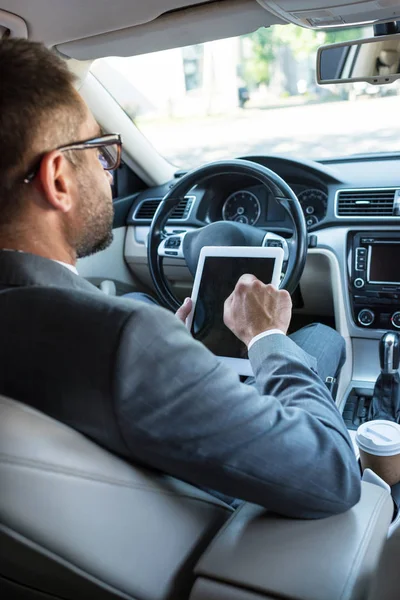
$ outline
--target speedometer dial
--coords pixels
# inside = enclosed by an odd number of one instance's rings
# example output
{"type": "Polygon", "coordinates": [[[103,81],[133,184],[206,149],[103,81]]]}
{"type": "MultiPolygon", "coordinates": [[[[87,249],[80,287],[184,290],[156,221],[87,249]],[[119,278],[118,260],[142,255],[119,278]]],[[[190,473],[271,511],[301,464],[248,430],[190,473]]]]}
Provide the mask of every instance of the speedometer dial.
{"type": "Polygon", "coordinates": [[[317,189],[307,189],[298,194],[298,199],[302,207],[305,217],[307,227],[310,227],[318,222],[325,217],[328,197],[324,191],[317,189]]]}
{"type": "Polygon", "coordinates": [[[260,203],[257,197],[254,193],[245,190],[241,190],[230,195],[225,202],[222,209],[222,215],[224,220],[231,221],[253,225],[258,221],[261,213],[261,208],[260,203]]]}

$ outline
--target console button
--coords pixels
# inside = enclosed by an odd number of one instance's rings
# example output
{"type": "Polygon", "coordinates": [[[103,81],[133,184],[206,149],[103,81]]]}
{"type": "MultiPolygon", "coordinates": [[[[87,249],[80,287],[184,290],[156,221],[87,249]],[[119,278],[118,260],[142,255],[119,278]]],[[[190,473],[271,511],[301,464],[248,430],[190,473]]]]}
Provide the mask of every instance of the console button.
{"type": "Polygon", "coordinates": [[[400,311],[396,311],[392,316],[391,318],[391,322],[394,327],[398,329],[400,329],[400,311]]]}
{"type": "Polygon", "coordinates": [[[358,321],[361,325],[366,327],[370,326],[373,322],[375,318],[375,316],[373,312],[369,309],[363,309],[359,312],[358,317],[358,321]]]}
{"type": "Polygon", "coordinates": [[[179,237],[170,237],[166,240],[165,244],[165,248],[176,248],[180,247],[181,242],[181,238],[179,237]]]}
{"type": "Polygon", "coordinates": [[[386,328],[390,326],[390,313],[381,313],[380,318],[380,323],[381,327],[386,328]]]}
{"type": "Polygon", "coordinates": [[[381,303],[379,299],[375,298],[367,298],[366,303],[368,306],[371,305],[379,305],[381,303]]]}
{"type": "Polygon", "coordinates": [[[358,290],[359,289],[363,287],[364,287],[365,283],[363,279],[361,278],[356,278],[354,281],[354,288],[355,286],[358,290]]]}
{"type": "Polygon", "coordinates": [[[357,256],[360,258],[365,257],[366,257],[367,252],[365,248],[360,247],[356,249],[357,256]]]}
{"type": "Polygon", "coordinates": [[[369,244],[374,242],[374,238],[370,238],[365,237],[361,238],[361,243],[364,244],[369,244]]]}

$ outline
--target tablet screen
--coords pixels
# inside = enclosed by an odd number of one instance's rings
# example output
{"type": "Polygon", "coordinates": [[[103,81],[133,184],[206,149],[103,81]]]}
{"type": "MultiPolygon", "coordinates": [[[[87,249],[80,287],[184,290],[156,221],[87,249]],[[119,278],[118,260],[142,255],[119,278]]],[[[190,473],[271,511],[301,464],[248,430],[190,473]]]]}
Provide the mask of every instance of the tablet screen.
{"type": "Polygon", "coordinates": [[[226,299],[232,292],[239,278],[244,274],[251,273],[266,284],[271,283],[275,264],[275,258],[267,257],[240,257],[206,256],[205,259],[191,328],[191,332],[194,338],[200,341],[217,356],[247,359],[247,348],[224,324],[223,319],[224,303],[226,299]]]}

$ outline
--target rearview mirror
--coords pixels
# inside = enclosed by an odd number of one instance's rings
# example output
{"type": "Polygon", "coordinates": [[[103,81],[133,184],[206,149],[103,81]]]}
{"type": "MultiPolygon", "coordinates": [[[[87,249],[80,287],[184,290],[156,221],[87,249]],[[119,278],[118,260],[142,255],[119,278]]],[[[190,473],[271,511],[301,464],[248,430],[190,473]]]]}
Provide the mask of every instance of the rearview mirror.
{"type": "Polygon", "coordinates": [[[318,49],[317,58],[317,80],[319,84],[327,84],[363,81],[377,85],[391,83],[400,78],[400,34],[392,34],[378,37],[324,46],[318,49]]]}

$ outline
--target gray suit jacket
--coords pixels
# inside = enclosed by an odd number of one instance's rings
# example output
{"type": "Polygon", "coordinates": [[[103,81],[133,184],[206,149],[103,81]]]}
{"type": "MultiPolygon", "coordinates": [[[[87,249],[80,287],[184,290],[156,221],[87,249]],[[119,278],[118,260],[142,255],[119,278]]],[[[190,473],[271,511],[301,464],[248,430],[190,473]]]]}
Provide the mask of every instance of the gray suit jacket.
{"type": "Polygon", "coordinates": [[[351,443],[342,419],[327,390],[315,371],[315,361],[286,336],[272,335],[256,342],[249,352],[258,388],[240,383],[237,375],[223,364],[199,342],[193,340],[183,324],[165,309],[132,300],[107,296],[86,281],[55,262],[30,254],[0,251],[0,366],[0,393],[24,402],[73,427],[113,452],[136,462],[170,474],[202,487],[214,489],[226,495],[257,503],[279,513],[295,517],[316,518],[344,511],[358,501],[360,491],[359,474],[351,443]]]}

